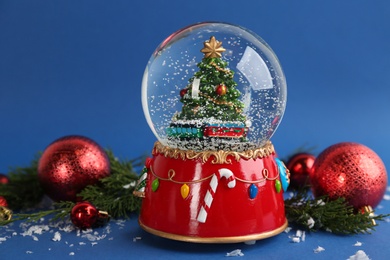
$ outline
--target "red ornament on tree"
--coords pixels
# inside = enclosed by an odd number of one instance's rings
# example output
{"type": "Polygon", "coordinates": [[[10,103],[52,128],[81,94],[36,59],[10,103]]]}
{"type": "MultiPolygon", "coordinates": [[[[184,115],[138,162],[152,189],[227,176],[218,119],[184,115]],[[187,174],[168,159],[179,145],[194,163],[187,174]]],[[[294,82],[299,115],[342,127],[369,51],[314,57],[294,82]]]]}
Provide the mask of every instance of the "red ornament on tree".
{"type": "Polygon", "coordinates": [[[290,172],[290,183],[291,187],[296,188],[302,188],[305,186],[310,184],[310,176],[315,159],[315,156],[311,154],[307,153],[300,153],[293,155],[288,161],[286,165],[290,172]]]}
{"type": "Polygon", "coordinates": [[[39,161],[38,168],[38,177],[42,187],[48,196],[57,201],[63,200],[66,201],[70,200],[75,201],[78,193],[88,185],[92,185],[98,182],[99,179],[106,177],[110,174],[110,166],[108,157],[102,148],[95,142],[88,138],[80,136],[66,136],[55,141],[46,148],[39,161]]]}
{"type": "Polygon", "coordinates": [[[222,84],[221,84],[216,87],[216,91],[217,95],[222,96],[226,94],[227,93],[227,89],[226,85],[222,84]]]}
{"type": "Polygon", "coordinates": [[[316,197],[326,195],[331,199],[335,199],[342,197],[358,211],[367,206],[376,207],[382,199],[387,186],[387,175],[385,167],[378,155],[366,146],[356,143],[344,142],[329,147],[320,154],[315,161],[310,178],[313,193],[316,197]]]}
{"type": "Polygon", "coordinates": [[[180,96],[183,97],[188,91],[188,89],[184,89],[180,90],[180,96]]]}

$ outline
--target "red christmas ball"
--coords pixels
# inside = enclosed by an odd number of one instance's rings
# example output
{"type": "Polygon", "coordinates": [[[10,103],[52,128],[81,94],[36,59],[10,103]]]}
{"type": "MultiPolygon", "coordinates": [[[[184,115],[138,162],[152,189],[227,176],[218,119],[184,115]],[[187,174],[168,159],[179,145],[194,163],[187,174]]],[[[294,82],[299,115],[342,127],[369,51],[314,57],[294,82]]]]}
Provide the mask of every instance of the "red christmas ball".
{"type": "Polygon", "coordinates": [[[183,97],[188,91],[188,89],[184,89],[180,90],[180,96],[183,97]]]}
{"type": "Polygon", "coordinates": [[[110,174],[110,165],[109,160],[105,152],[97,143],[90,139],[82,136],[66,136],[55,141],[48,146],[43,153],[39,161],[38,168],[38,177],[41,185],[46,194],[55,201],[76,201],[76,195],[84,188],[88,185],[92,185],[97,183],[99,179],[106,177],[110,174]]]}
{"type": "Polygon", "coordinates": [[[6,199],[2,196],[0,196],[0,208],[1,206],[4,207],[8,207],[8,204],[6,199]]]}
{"type": "Polygon", "coordinates": [[[288,160],[288,161],[286,165],[290,172],[290,183],[291,187],[296,188],[302,188],[310,184],[310,176],[315,159],[315,156],[311,154],[307,153],[299,153],[294,155],[288,160]]]}
{"type": "Polygon", "coordinates": [[[70,216],[71,218],[72,223],[77,227],[81,229],[87,229],[93,227],[97,221],[99,213],[95,206],[88,202],[79,202],[72,208],[70,216]]]}
{"type": "Polygon", "coordinates": [[[0,173],[0,184],[8,184],[9,180],[8,176],[4,174],[0,173]]]}
{"type": "Polygon", "coordinates": [[[216,87],[216,91],[217,95],[222,96],[226,94],[227,93],[227,89],[226,85],[222,84],[221,84],[216,87]]]}
{"type": "Polygon", "coordinates": [[[326,195],[331,199],[336,199],[340,197],[345,198],[347,202],[357,210],[367,206],[376,207],[382,199],[387,187],[387,175],[385,167],[382,161],[377,154],[367,147],[356,143],[345,142],[332,145],[326,149],[316,158],[310,178],[313,193],[315,197],[326,195]]]}

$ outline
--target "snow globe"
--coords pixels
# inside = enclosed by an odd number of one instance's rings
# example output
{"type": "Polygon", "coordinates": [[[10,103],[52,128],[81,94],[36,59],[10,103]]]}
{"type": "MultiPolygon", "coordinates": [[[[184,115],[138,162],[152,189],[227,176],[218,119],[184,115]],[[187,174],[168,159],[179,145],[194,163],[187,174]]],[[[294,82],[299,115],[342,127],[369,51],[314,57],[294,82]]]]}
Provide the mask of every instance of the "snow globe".
{"type": "Polygon", "coordinates": [[[146,67],[142,83],[142,104],[146,119],[157,140],[152,150],[152,156],[147,159],[136,188],[135,195],[143,198],[139,219],[140,226],[147,231],[158,236],[181,241],[204,243],[229,243],[253,241],[277,235],[287,227],[284,208],[283,193],[289,185],[289,171],[277,157],[270,139],[281,121],[286,105],[287,92],[285,78],[277,57],[268,45],[256,34],[242,27],[226,23],[206,22],[186,27],[172,34],[160,44],[152,55],[146,67]]]}

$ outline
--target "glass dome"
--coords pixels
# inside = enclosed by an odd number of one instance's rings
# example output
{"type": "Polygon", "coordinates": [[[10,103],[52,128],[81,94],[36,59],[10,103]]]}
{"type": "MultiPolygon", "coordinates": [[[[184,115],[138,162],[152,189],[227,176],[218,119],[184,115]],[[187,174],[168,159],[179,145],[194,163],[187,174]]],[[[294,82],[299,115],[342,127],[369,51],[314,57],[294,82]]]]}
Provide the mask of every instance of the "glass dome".
{"type": "Polygon", "coordinates": [[[179,149],[200,151],[209,150],[224,150],[241,151],[263,146],[272,136],[281,120],[286,106],[287,91],[285,77],[277,57],[264,40],[252,32],[244,28],[230,24],[214,22],[206,22],[192,25],[175,32],[162,42],[153,53],[145,69],[142,84],[142,104],[147,122],[158,140],[164,145],[179,149]]]}

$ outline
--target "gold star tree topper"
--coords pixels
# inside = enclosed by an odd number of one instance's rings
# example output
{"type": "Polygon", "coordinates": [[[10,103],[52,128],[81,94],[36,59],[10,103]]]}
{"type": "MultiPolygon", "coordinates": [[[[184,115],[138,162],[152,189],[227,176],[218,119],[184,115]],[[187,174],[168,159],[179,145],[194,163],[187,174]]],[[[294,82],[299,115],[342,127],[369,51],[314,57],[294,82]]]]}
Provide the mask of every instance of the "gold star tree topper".
{"type": "Polygon", "coordinates": [[[200,50],[203,54],[204,52],[204,58],[219,58],[222,56],[222,52],[226,51],[227,50],[222,47],[222,42],[217,41],[214,36],[211,36],[210,40],[204,42],[204,48],[200,50]]]}

